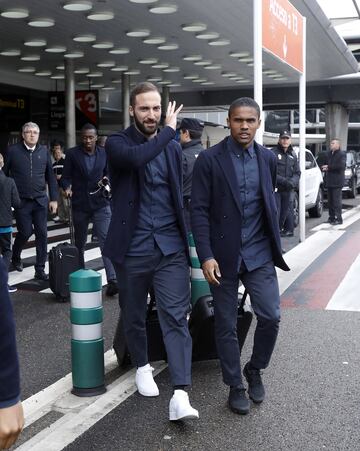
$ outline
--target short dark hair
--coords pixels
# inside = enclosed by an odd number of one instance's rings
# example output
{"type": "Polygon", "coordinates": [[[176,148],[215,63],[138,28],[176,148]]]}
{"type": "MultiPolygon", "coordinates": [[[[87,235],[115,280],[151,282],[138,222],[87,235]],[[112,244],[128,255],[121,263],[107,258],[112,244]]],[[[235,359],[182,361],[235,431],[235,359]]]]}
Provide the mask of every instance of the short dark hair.
{"type": "Polygon", "coordinates": [[[259,119],[261,114],[260,108],[257,102],[253,99],[249,97],[240,97],[232,102],[229,108],[228,113],[228,117],[230,118],[232,113],[236,108],[246,106],[246,107],[250,107],[255,109],[259,119]]]}
{"type": "Polygon", "coordinates": [[[85,123],[87,124],[84,124],[80,130],[81,134],[82,133],[85,131],[90,130],[94,130],[97,136],[97,129],[94,125],[90,123],[85,123]]]}
{"type": "Polygon", "coordinates": [[[188,131],[190,139],[200,139],[202,136],[202,131],[196,130],[192,130],[181,128],[180,130],[184,131],[182,132],[188,131]]]}
{"type": "Polygon", "coordinates": [[[54,148],[56,146],[61,146],[59,147],[63,148],[63,143],[61,141],[55,140],[51,142],[51,148],[54,148]]]}
{"type": "Polygon", "coordinates": [[[149,92],[153,92],[154,91],[158,93],[161,96],[160,92],[156,85],[152,83],[148,82],[141,82],[134,87],[130,94],[130,104],[133,108],[135,106],[136,98],[137,95],[149,92]]]}

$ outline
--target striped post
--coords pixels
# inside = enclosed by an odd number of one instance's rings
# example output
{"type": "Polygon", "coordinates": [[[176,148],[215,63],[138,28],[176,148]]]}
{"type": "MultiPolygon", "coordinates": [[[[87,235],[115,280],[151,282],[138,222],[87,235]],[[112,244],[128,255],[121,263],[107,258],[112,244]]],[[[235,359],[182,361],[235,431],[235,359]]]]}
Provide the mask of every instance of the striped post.
{"type": "Polygon", "coordinates": [[[192,306],[203,296],[211,294],[210,291],[209,285],[205,278],[204,278],[200,263],[196,251],[193,235],[190,232],[188,237],[189,243],[189,249],[191,261],[191,300],[192,306]]]}
{"type": "Polygon", "coordinates": [[[72,393],[78,396],[95,396],[104,393],[106,390],[104,383],[104,342],[102,334],[103,309],[102,306],[102,281],[101,274],[95,271],[82,269],[72,273],[69,277],[71,310],[70,314],[72,327],[71,352],[72,356],[72,374],[73,386],[72,393]]]}

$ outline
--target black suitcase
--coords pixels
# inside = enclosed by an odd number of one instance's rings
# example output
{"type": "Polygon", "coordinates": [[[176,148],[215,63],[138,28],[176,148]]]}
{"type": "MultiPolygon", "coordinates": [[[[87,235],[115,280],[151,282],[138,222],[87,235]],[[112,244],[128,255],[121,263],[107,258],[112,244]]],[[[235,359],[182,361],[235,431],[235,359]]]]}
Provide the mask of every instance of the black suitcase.
{"type": "Polygon", "coordinates": [[[79,256],[78,250],[74,244],[74,235],[71,208],[71,204],[69,206],[70,239],[71,243],[64,242],[52,248],[49,252],[49,282],[50,288],[58,300],[65,301],[69,298],[70,294],[69,287],[69,275],[76,270],[80,269],[79,256]]]}
{"type": "MultiPolygon", "coordinates": [[[[192,357],[193,361],[217,359],[218,357],[215,340],[214,327],[214,313],[213,300],[212,296],[208,295],[200,298],[193,307],[189,320],[189,328],[193,343],[193,353],[192,357]]],[[[239,295],[238,308],[237,329],[240,353],[244,344],[248,331],[250,327],[253,315],[251,311],[245,304],[247,292],[246,289],[243,295],[239,295]]]]}
{"type": "MultiPolygon", "coordinates": [[[[147,309],[146,328],[147,334],[148,356],[149,361],[167,360],[166,351],[156,309],[154,296],[152,295],[150,298],[147,309]]],[[[120,368],[131,364],[131,359],[127,348],[124,331],[124,327],[123,325],[121,311],[120,312],[119,318],[113,342],[113,346],[120,368]]]]}

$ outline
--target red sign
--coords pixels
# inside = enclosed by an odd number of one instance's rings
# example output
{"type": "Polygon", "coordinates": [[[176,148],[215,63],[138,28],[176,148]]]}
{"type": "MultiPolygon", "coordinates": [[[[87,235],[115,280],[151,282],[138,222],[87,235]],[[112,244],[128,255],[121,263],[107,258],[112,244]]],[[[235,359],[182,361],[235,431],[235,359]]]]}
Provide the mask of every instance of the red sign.
{"type": "Polygon", "coordinates": [[[303,18],[293,5],[287,0],[263,0],[262,13],[262,22],[263,48],[271,53],[301,73],[303,72],[303,18]]]}

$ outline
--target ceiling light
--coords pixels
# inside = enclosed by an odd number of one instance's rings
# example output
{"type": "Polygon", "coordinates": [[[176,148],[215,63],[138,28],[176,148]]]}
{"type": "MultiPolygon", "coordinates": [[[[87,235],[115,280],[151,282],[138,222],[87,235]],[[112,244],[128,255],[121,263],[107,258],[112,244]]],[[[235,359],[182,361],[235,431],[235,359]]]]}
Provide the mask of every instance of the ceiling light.
{"type": "Polygon", "coordinates": [[[91,45],[93,46],[91,47],[98,49],[110,49],[115,45],[111,42],[107,41],[102,41],[91,45]]]}
{"type": "MultiPolygon", "coordinates": [[[[20,50],[16,49],[7,49],[0,52],[0,55],[5,56],[19,56],[21,54],[20,50]]],[[[40,60],[40,57],[39,58],[40,60]]]]}
{"type": "Polygon", "coordinates": [[[91,72],[86,75],[86,76],[90,78],[95,78],[104,76],[103,75],[103,73],[101,72],[91,72]]]}
{"type": "Polygon", "coordinates": [[[192,80],[194,83],[202,83],[207,81],[207,79],[205,78],[200,78],[192,80]]]}
{"type": "Polygon", "coordinates": [[[73,37],[73,40],[77,42],[81,42],[85,43],[88,42],[92,42],[96,40],[96,36],[93,34],[81,34],[83,35],[78,35],[73,37]]]}
{"type": "Polygon", "coordinates": [[[27,9],[17,8],[10,8],[1,12],[1,16],[7,18],[19,19],[28,17],[29,15],[29,13],[27,9]]]}
{"type": "Polygon", "coordinates": [[[27,73],[31,73],[36,71],[35,67],[31,67],[29,66],[27,67],[23,67],[18,69],[18,72],[27,73]]]}
{"type": "Polygon", "coordinates": [[[269,69],[267,69],[263,71],[263,74],[268,75],[273,74],[277,74],[279,73],[275,70],[269,69]]]}
{"type": "Polygon", "coordinates": [[[126,54],[130,53],[130,50],[127,48],[117,48],[109,50],[109,53],[112,54],[126,54]]]}
{"type": "Polygon", "coordinates": [[[171,14],[176,12],[178,8],[179,7],[175,4],[162,4],[160,5],[149,7],[149,11],[152,13],[157,14],[171,14]]]}
{"type": "Polygon", "coordinates": [[[239,62],[250,63],[250,62],[254,62],[253,58],[251,57],[242,57],[238,59],[239,62]]]}
{"type": "Polygon", "coordinates": [[[77,74],[86,74],[90,72],[90,69],[85,67],[81,68],[79,68],[74,70],[74,73],[77,74]]]}
{"type": "Polygon", "coordinates": [[[90,80],[83,80],[76,83],[78,85],[85,85],[89,86],[90,84],[90,80]]]}
{"type": "Polygon", "coordinates": [[[240,58],[245,57],[250,55],[250,53],[246,51],[243,51],[239,52],[231,52],[230,51],[229,56],[236,58],[240,58]]]}
{"type": "Polygon", "coordinates": [[[26,56],[22,56],[20,59],[24,61],[38,61],[40,60],[40,56],[38,55],[24,55],[26,56]]]}
{"type": "Polygon", "coordinates": [[[56,66],[56,69],[59,70],[64,70],[65,68],[65,67],[63,64],[61,65],[56,66]]]}
{"type": "Polygon", "coordinates": [[[214,46],[223,46],[230,45],[230,40],[226,39],[219,39],[212,41],[208,42],[209,45],[214,46]]]}
{"type": "Polygon", "coordinates": [[[183,58],[183,60],[188,61],[198,61],[202,60],[203,57],[200,55],[185,55],[183,58]]]}
{"type": "Polygon", "coordinates": [[[204,67],[204,69],[211,70],[215,70],[222,69],[222,66],[219,64],[210,64],[212,65],[208,65],[204,67]]]}
{"type": "Polygon", "coordinates": [[[75,0],[77,1],[72,1],[66,2],[63,6],[63,7],[65,10],[74,11],[86,11],[92,9],[92,5],[93,6],[91,1],[83,0],[75,0]]]}
{"type": "Polygon", "coordinates": [[[80,51],[72,51],[67,53],[66,54],[65,52],[64,57],[69,58],[80,58],[84,56],[84,52],[80,51]]]}
{"type": "Polygon", "coordinates": [[[140,70],[136,69],[130,69],[126,71],[124,71],[124,74],[131,75],[138,75],[140,74],[140,70]]]}
{"type": "Polygon", "coordinates": [[[170,66],[168,65],[170,64],[163,62],[159,62],[161,63],[157,63],[153,65],[152,64],[152,68],[159,69],[164,69],[170,66]]]}
{"type": "Polygon", "coordinates": [[[62,53],[66,52],[66,47],[57,45],[59,46],[52,46],[45,49],[45,52],[52,53],[62,53]]]}
{"type": "Polygon", "coordinates": [[[94,89],[101,88],[102,88],[106,85],[102,84],[91,84],[91,88],[96,88],[94,89]]]}
{"type": "Polygon", "coordinates": [[[200,32],[206,30],[207,26],[207,25],[203,23],[198,22],[196,23],[186,24],[182,25],[182,29],[185,31],[192,32],[200,32]]]}
{"type": "Polygon", "coordinates": [[[101,62],[97,64],[97,67],[107,68],[116,66],[114,61],[103,61],[105,62],[101,62]]]}
{"type": "Polygon", "coordinates": [[[150,36],[144,39],[143,38],[143,43],[147,44],[151,44],[158,45],[166,42],[166,38],[162,36],[150,36]]]}
{"type": "Polygon", "coordinates": [[[186,80],[193,80],[199,78],[199,75],[195,74],[187,74],[182,77],[186,80]]]}
{"type": "Polygon", "coordinates": [[[220,74],[224,77],[230,77],[238,75],[234,72],[223,72],[220,74]]]}
{"type": "Polygon", "coordinates": [[[207,82],[202,82],[201,85],[213,85],[216,83],[212,81],[205,81],[207,82]]]}
{"type": "Polygon", "coordinates": [[[229,77],[230,80],[235,81],[242,80],[245,78],[242,76],[237,75],[235,76],[229,77]]]}
{"type": "Polygon", "coordinates": [[[273,74],[267,74],[268,77],[273,78],[277,78],[282,76],[281,74],[275,73],[273,74]]]}
{"type": "Polygon", "coordinates": [[[240,80],[236,80],[236,83],[250,83],[250,80],[248,79],[244,79],[240,80]]]}
{"type": "Polygon", "coordinates": [[[55,25],[55,21],[53,19],[47,18],[36,18],[38,19],[33,19],[28,22],[28,24],[29,26],[42,28],[43,27],[51,27],[55,25]]]}
{"type": "Polygon", "coordinates": [[[116,66],[112,68],[111,67],[111,71],[116,71],[123,72],[128,70],[128,66],[127,66],[121,65],[123,66],[116,66]]]}
{"type": "Polygon", "coordinates": [[[53,75],[49,78],[57,80],[64,79],[65,77],[65,75],[63,74],[57,74],[53,75]]]}
{"type": "Polygon", "coordinates": [[[146,29],[133,29],[135,30],[130,30],[126,32],[126,35],[129,37],[147,37],[150,35],[150,31],[146,29]]]}
{"type": "Polygon", "coordinates": [[[101,89],[104,91],[113,90],[117,89],[115,87],[111,86],[106,86],[101,89]]]}
{"type": "Polygon", "coordinates": [[[114,13],[110,11],[99,11],[97,12],[93,12],[88,14],[87,17],[89,20],[98,21],[103,21],[110,20],[114,18],[114,13]]]}
{"type": "Polygon", "coordinates": [[[147,81],[152,82],[158,82],[162,80],[162,78],[161,77],[149,76],[148,78],[147,76],[147,81]]]}
{"type": "Polygon", "coordinates": [[[152,65],[150,64],[155,64],[159,61],[155,58],[147,58],[139,60],[139,63],[142,64],[148,65],[148,64],[152,65]]]}
{"type": "Polygon", "coordinates": [[[114,79],[110,82],[117,84],[122,84],[122,79],[114,79]]]}
{"type": "Polygon", "coordinates": [[[196,38],[200,39],[204,39],[206,40],[211,39],[215,39],[219,37],[220,36],[219,33],[215,32],[205,31],[204,32],[197,34],[196,33],[196,38]]]}
{"type": "Polygon", "coordinates": [[[180,72],[180,68],[178,67],[169,67],[165,69],[162,70],[165,72],[171,73],[180,72]]]}
{"type": "Polygon", "coordinates": [[[170,80],[162,80],[157,83],[160,85],[168,85],[172,84],[172,81],[170,80]]]}
{"type": "Polygon", "coordinates": [[[47,43],[45,39],[40,39],[40,38],[38,39],[31,39],[24,41],[24,45],[26,46],[35,47],[39,47],[46,46],[47,43]]]}
{"type": "Polygon", "coordinates": [[[156,3],[159,0],[129,0],[131,3],[144,4],[156,3]]]}
{"type": "Polygon", "coordinates": [[[170,87],[179,87],[182,85],[179,83],[172,83],[167,85],[170,87]]]}
{"type": "Polygon", "coordinates": [[[289,79],[287,77],[283,76],[279,77],[278,77],[273,80],[277,81],[283,81],[289,79]]]}
{"type": "Polygon", "coordinates": [[[52,72],[47,70],[45,70],[41,71],[35,72],[35,75],[38,76],[49,76],[53,73],[52,72]]]}
{"type": "Polygon", "coordinates": [[[200,60],[202,61],[198,61],[194,62],[194,65],[200,66],[204,66],[211,65],[212,63],[212,61],[210,60],[200,60]]]}
{"type": "Polygon", "coordinates": [[[175,50],[179,48],[179,45],[176,43],[166,43],[159,45],[157,48],[160,50],[165,50],[163,51],[170,50],[175,50]]]}

